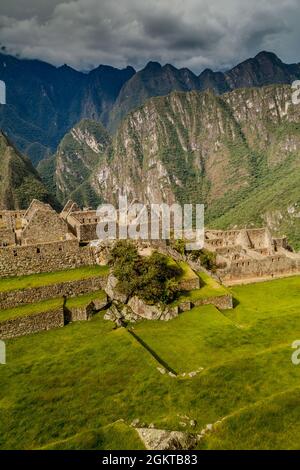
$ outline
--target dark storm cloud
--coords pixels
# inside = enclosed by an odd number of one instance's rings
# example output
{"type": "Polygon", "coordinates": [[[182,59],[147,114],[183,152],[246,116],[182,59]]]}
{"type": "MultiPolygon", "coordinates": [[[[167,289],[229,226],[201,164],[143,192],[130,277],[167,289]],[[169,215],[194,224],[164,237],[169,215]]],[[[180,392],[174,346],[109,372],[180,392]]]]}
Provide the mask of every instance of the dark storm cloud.
{"type": "Polygon", "coordinates": [[[172,63],[177,66],[187,66],[199,73],[204,67],[225,68],[264,49],[272,50],[288,62],[299,61],[298,47],[300,36],[299,29],[300,9],[298,0],[151,0],[145,2],[138,0],[26,0],[1,0],[0,15],[0,43],[7,46],[8,51],[32,58],[39,58],[58,65],[67,63],[77,68],[86,69],[105,63],[117,66],[132,65],[138,68],[142,67],[150,60],[172,63]]]}

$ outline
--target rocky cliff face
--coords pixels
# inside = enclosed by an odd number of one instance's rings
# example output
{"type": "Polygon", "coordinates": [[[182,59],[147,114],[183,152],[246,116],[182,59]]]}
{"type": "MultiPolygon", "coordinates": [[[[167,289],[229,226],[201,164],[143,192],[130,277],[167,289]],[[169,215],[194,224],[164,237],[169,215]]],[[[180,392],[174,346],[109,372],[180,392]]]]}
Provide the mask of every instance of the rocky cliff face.
{"type": "Polygon", "coordinates": [[[82,205],[90,205],[92,196],[91,191],[87,183],[86,183],[96,164],[101,163],[103,155],[110,143],[110,136],[100,123],[85,119],[76,125],[62,140],[55,155],[50,158],[43,161],[38,168],[42,176],[44,181],[48,186],[49,190],[55,191],[56,196],[63,204],[70,196],[77,200],[82,205]]]}
{"type": "Polygon", "coordinates": [[[79,72],[66,65],[58,68],[38,60],[24,60],[0,53],[0,79],[5,81],[7,86],[7,106],[0,106],[0,126],[12,140],[19,150],[27,154],[35,164],[56,151],[57,146],[65,134],[78,122],[84,118],[99,120],[111,131],[115,132],[121,121],[129,112],[143,105],[148,98],[167,95],[173,91],[200,91],[211,89],[220,94],[242,87],[262,86],[272,84],[289,84],[300,77],[300,64],[286,65],[273,53],[263,52],[257,56],[242,63],[225,73],[206,70],[199,76],[185,68],[179,70],[169,64],[162,67],[160,64],[151,62],[137,74],[131,66],[121,70],[102,65],[87,74],[79,72]]]}
{"type": "Polygon", "coordinates": [[[58,144],[65,134],[77,123],[84,118],[99,120],[106,123],[111,109],[123,85],[135,72],[131,66],[121,70],[106,66],[100,66],[89,73],[79,72],[65,65],[57,68],[44,62],[36,60],[23,60],[4,54],[0,54],[0,79],[5,81],[7,92],[7,105],[0,107],[0,127],[11,139],[20,151],[27,154],[35,164],[55,152],[58,144]]]}
{"type": "Polygon", "coordinates": [[[56,208],[58,204],[57,201],[52,197],[43,184],[38,174],[31,164],[30,160],[19,153],[4,134],[0,131],[0,209],[24,209],[28,207],[33,198],[37,198],[42,201],[50,203],[56,208]]]}
{"type": "Polygon", "coordinates": [[[217,94],[225,93],[240,88],[259,87],[274,84],[290,84],[295,80],[300,78],[300,64],[284,64],[275,54],[267,52],[262,52],[254,58],[248,59],[227,72],[217,72],[207,69],[197,76],[187,69],[178,70],[170,65],[167,65],[163,67],[159,64],[150,62],[144,69],[137,73],[129,80],[124,85],[111,111],[108,125],[111,131],[116,130],[121,119],[132,110],[143,104],[147,98],[166,95],[173,91],[185,91],[198,90],[203,91],[209,89],[213,90],[217,94]]]}
{"type": "Polygon", "coordinates": [[[249,223],[259,224],[271,221],[278,231],[285,229],[293,237],[294,231],[285,216],[297,218],[299,199],[298,193],[300,154],[300,107],[292,104],[292,91],[290,86],[271,86],[254,89],[243,89],[217,96],[211,92],[172,93],[168,96],[151,99],[141,108],[129,115],[122,123],[104,160],[94,171],[91,180],[92,188],[104,199],[115,203],[119,194],[127,194],[130,200],[137,199],[144,202],[205,202],[207,223],[225,227],[249,223]],[[279,187],[285,188],[281,198],[276,197],[279,187]]]}

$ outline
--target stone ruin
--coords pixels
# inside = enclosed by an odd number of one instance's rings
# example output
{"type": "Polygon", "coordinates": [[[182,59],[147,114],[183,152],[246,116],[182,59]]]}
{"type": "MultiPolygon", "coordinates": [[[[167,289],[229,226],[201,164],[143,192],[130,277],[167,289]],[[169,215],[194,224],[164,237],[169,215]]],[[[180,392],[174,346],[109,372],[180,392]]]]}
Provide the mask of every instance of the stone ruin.
{"type": "Polygon", "coordinates": [[[278,238],[273,238],[270,232],[267,228],[261,228],[257,229],[248,229],[223,231],[217,230],[207,230],[205,234],[205,248],[210,251],[216,253],[217,270],[217,274],[220,280],[226,284],[231,284],[246,281],[255,281],[287,276],[300,273],[300,253],[294,253],[289,245],[286,237],[278,238]]]}
{"type": "MultiPolygon", "coordinates": [[[[26,211],[0,211],[0,277],[20,275],[67,269],[80,266],[105,263],[105,257],[99,248],[103,241],[99,240],[97,236],[97,225],[100,221],[96,211],[89,208],[81,209],[72,201],[68,201],[59,215],[51,206],[34,199],[26,211]]],[[[210,251],[216,253],[217,263],[217,277],[226,284],[263,279],[270,279],[300,273],[300,254],[294,253],[289,246],[286,238],[273,238],[270,232],[267,228],[231,230],[205,230],[205,248],[210,251]]],[[[164,239],[153,242],[142,242],[145,253],[154,248],[165,253],[168,245],[164,239]]]]}

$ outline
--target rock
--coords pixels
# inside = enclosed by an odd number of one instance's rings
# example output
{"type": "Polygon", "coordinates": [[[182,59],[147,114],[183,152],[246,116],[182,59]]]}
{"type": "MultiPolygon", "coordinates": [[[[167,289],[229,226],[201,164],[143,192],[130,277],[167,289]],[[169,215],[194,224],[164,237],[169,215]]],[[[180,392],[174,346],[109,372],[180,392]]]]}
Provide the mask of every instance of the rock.
{"type": "Polygon", "coordinates": [[[196,425],[196,421],[194,420],[190,420],[189,424],[190,424],[191,427],[195,427],[196,425]]]}
{"type": "Polygon", "coordinates": [[[117,306],[115,305],[117,304],[112,304],[111,306],[106,312],[103,319],[113,321],[120,320],[122,319],[122,315],[117,306]]]}
{"type": "Polygon", "coordinates": [[[134,419],[131,424],[132,427],[136,427],[140,422],[140,420],[138,419],[134,419]]]}
{"type": "Polygon", "coordinates": [[[123,303],[126,303],[127,299],[126,295],[118,291],[117,284],[118,286],[118,279],[112,274],[110,274],[107,280],[107,283],[105,289],[104,289],[109,298],[116,301],[123,303]]]}
{"type": "Polygon", "coordinates": [[[178,316],[178,308],[176,307],[173,308],[160,305],[150,305],[146,304],[143,300],[136,296],[134,296],[129,300],[128,305],[136,316],[149,320],[161,320],[168,321],[178,316]]]}
{"type": "Polygon", "coordinates": [[[148,305],[142,300],[136,296],[134,296],[129,300],[128,305],[131,309],[135,315],[139,316],[140,318],[144,318],[150,320],[159,320],[162,314],[162,310],[158,307],[155,305],[148,305]]]}
{"type": "Polygon", "coordinates": [[[166,370],[163,368],[157,367],[157,370],[163,375],[167,374],[166,373],[166,370]]]}
{"type": "Polygon", "coordinates": [[[206,426],[206,430],[208,431],[212,431],[213,429],[213,424],[209,424],[206,426]]]}
{"type": "Polygon", "coordinates": [[[183,432],[162,430],[145,428],[136,428],[137,431],[147,450],[188,450],[193,449],[196,445],[198,441],[198,437],[194,435],[183,432]]]}
{"type": "Polygon", "coordinates": [[[191,302],[189,301],[184,301],[179,304],[179,313],[183,313],[184,312],[189,311],[191,310],[193,306],[191,302]]]}
{"type": "Polygon", "coordinates": [[[134,313],[130,307],[128,305],[124,304],[120,307],[120,311],[122,315],[122,316],[126,321],[131,322],[137,322],[139,319],[140,318],[136,315],[134,313]]]}
{"type": "Polygon", "coordinates": [[[93,300],[94,309],[97,311],[99,311],[103,309],[107,306],[108,302],[107,297],[104,298],[96,299],[93,300]]]}
{"type": "Polygon", "coordinates": [[[197,375],[197,372],[193,371],[194,372],[191,372],[188,374],[190,378],[191,376],[191,378],[197,375]]]}
{"type": "Polygon", "coordinates": [[[169,371],[168,375],[173,378],[176,378],[176,375],[174,373],[170,372],[169,371]]]}

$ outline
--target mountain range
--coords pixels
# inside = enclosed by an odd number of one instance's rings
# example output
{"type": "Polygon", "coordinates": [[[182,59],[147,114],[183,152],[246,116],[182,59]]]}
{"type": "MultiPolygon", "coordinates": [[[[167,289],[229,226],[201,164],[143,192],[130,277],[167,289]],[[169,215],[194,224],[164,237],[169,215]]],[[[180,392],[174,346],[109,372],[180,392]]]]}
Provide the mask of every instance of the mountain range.
{"type": "MultiPolygon", "coordinates": [[[[206,224],[211,227],[225,228],[232,227],[268,225],[274,234],[287,234],[296,248],[300,248],[300,197],[299,193],[300,173],[300,108],[292,104],[292,90],[290,84],[300,77],[300,64],[286,65],[272,53],[263,52],[227,72],[214,72],[207,69],[198,76],[187,70],[151,62],[143,70],[136,72],[131,68],[120,70],[102,66],[88,74],[83,74],[67,67],[56,68],[37,61],[24,61],[6,56],[17,68],[23,66],[28,72],[28,87],[25,94],[26,100],[22,98],[22,79],[18,79],[18,93],[14,104],[0,106],[1,126],[18,149],[22,148],[29,154],[37,169],[30,164],[30,175],[44,192],[44,199],[51,198],[63,205],[70,196],[81,206],[95,206],[103,201],[117,202],[118,193],[127,194],[129,198],[149,203],[157,202],[204,203],[206,207],[206,224]],[[33,88],[32,94],[37,100],[37,107],[31,106],[29,82],[33,88]],[[41,140],[33,140],[31,132],[32,127],[41,140]],[[51,73],[47,78],[46,69],[51,73]]],[[[13,149],[18,158],[23,158],[19,150],[13,149]]],[[[3,182],[6,177],[0,167],[0,176],[3,182]]],[[[18,202],[14,206],[26,205],[18,202]]]]}
{"type": "Polygon", "coordinates": [[[226,72],[214,72],[206,69],[198,76],[186,68],[178,69],[169,64],[162,66],[155,62],[151,62],[142,70],[136,73],[132,66],[121,70],[108,66],[101,65],[88,73],[79,72],[66,65],[58,68],[42,61],[19,59],[6,54],[0,54],[0,79],[5,81],[7,89],[7,105],[0,107],[0,127],[11,139],[19,150],[27,154],[35,165],[45,157],[53,154],[64,135],[83,118],[98,120],[111,132],[115,132],[122,119],[132,110],[142,105],[148,98],[167,95],[173,91],[186,91],[212,89],[219,94],[243,87],[253,87],[274,84],[289,84],[300,77],[300,64],[285,65],[274,53],[262,52],[254,58],[249,59],[226,72]]]}

